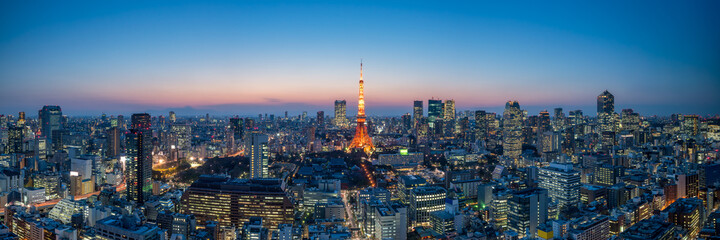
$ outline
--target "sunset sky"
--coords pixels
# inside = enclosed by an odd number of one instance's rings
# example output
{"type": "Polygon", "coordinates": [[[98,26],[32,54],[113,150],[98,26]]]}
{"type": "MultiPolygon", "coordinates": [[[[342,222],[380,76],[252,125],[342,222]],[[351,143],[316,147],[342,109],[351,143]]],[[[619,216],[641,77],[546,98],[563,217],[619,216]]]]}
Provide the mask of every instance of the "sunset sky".
{"type": "Polygon", "coordinates": [[[349,116],[356,108],[360,58],[365,65],[367,114],[397,115],[411,111],[412,100],[435,98],[456,100],[458,110],[486,109],[498,112],[507,100],[517,100],[534,115],[540,110],[563,106],[566,110],[583,109],[590,117],[595,115],[595,97],[606,89],[615,95],[616,109],[633,108],[642,115],[679,113],[720,114],[720,1],[636,1],[560,2],[530,1],[519,4],[406,1],[234,1],[207,3],[188,1],[127,1],[49,2],[1,1],[0,6],[0,114],[15,114],[21,110],[34,117],[43,105],[60,105],[68,115],[106,114],[128,114],[133,112],[177,110],[185,114],[257,114],[324,110],[330,116],[334,99],[347,99],[349,116]]]}

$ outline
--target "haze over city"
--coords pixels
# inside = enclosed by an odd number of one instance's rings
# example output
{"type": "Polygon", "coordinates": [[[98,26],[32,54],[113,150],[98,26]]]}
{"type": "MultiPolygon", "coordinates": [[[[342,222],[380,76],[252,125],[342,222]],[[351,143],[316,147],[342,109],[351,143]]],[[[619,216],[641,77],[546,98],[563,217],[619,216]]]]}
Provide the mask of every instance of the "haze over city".
{"type": "MultiPolygon", "coordinates": [[[[62,105],[65,113],[72,115],[117,114],[146,111],[156,113],[174,110],[182,115],[216,114],[221,115],[272,113],[331,110],[334,99],[345,99],[352,103],[358,63],[362,57],[365,64],[368,115],[399,115],[410,111],[409,104],[414,100],[434,98],[456,100],[458,110],[485,109],[501,112],[506,100],[517,100],[530,112],[559,107],[592,111],[596,95],[607,89],[616,96],[618,109],[632,108],[644,115],[668,115],[673,113],[716,114],[720,109],[720,29],[717,2],[630,2],[618,7],[616,2],[586,3],[569,1],[553,3],[533,2],[518,4],[461,2],[446,4],[427,2],[346,1],[288,2],[273,1],[204,3],[191,1],[127,3],[104,1],[90,2],[1,3],[0,14],[0,112],[35,112],[39,106],[51,104],[62,105]]],[[[356,104],[348,104],[348,110],[354,111],[356,104]]]]}

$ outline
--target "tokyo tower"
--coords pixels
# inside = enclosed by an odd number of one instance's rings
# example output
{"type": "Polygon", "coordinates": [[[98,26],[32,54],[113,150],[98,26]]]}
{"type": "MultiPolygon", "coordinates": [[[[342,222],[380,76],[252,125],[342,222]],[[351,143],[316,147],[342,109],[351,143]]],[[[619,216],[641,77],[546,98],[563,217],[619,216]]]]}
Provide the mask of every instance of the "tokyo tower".
{"type": "Polygon", "coordinates": [[[364,101],[364,84],[362,72],[362,63],[361,61],[360,68],[359,93],[358,111],[356,131],[353,139],[349,147],[351,149],[359,148],[364,149],[365,153],[370,154],[374,150],[374,146],[371,138],[368,133],[366,122],[365,110],[364,101]]]}

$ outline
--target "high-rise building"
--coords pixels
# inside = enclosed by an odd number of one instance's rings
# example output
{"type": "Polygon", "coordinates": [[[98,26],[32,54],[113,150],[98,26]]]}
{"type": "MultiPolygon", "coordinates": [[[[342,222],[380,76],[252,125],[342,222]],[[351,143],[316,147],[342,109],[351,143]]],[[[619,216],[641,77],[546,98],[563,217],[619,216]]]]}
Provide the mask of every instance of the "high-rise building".
{"type": "Polygon", "coordinates": [[[564,130],[565,126],[565,116],[562,108],[556,108],[554,109],[553,126],[553,130],[556,131],[560,131],[564,130]]]}
{"type": "Polygon", "coordinates": [[[614,97],[609,91],[605,90],[604,92],[600,94],[597,98],[597,113],[599,117],[602,114],[610,114],[614,113],[614,97]]]}
{"type": "Polygon", "coordinates": [[[264,134],[256,133],[252,133],[246,143],[246,153],[250,158],[250,179],[263,178],[268,178],[268,159],[269,161],[268,144],[269,136],[264,134]]]}
{"type": "Polygon", "coordinates": [[[237,142],[238,141],[243,139],[244,127],[244,123],[243,119],[237,116],[229,119],[230,127],[233,133],[234,138],[237,142]]]}
{"type": "Polygon", "coordinates": [[[149,114],[145,113],[139,113],[131,115],[132,122],[130,131],[126,136],[127,161],[126,166],[126,179],[128,199],[140,205],[144,203],[149,198],[152,193],[152,151],[153,147],[152,142],[151,118],[149,114]]]}
{"type": "Polygon", "coordinates": [[[175,123],[177,119],[176,116],[176,115],[174,111],[170,111],[169,114],[169,119],[170,123],[175,123]]]}
{"type": "Polygon", "coordinates": [[[217,221],[219,226],[240,226],[252,217],[262,217],[268,228],[275,231],[279,224],[293,224],[294,216],[293,204],[285,189],[284,183],[278,179],[237,179],[224,176],[212,175],[203,175],[186,190],[181,199],[181,214],[194,214],[198,223],[203,224],[209,221],[217,221]]]}
{"type": "Polygon", "coordinates": [[[335,100],[334,107],[334,125],[339,128],[344,128],[348,126],[348,120],[346,114],[346,101],[344,100],[335,100]]]}
{"type": "Polygon", "coordinates": [[[431,124],[433,123],[438,119],[443,119],[444,117],[444,108],[443,110],[444,105],[442,101],[442,100],[429,99],[428,102],[428,120],[431,125],[431,127],[435,127],[431,124]]]}
{"type": "Polygon", "coordinates": [[[455,101],[453,100],[446,100],[444,104],[444,120],[449,121],[451,121],[455,120],[456,116],[455,101]]]}
{"type": "Polygon", "coordinates": [[[571,126],[579,125],[583,124],[584,120],[583,114],[582,110],[575,110],[569,112],[570,124],[571,126]]]}
{"type": "Polygon", "coordinates": [[[18,116],[17,125],[20,126],[24,126],[26,122],[26,119],[25,112],[19,112],[18,116]]]}
{"type": "Polygon", "coordinates": [[[413,124],[416,129],[419,122],[421,118],[422,119],[424,115],[423,110],[423,101],[417,100],[416,99],[413,103],[413,124]]]}
{"type": "Polygon", "coordinates": [[[325,124],[324,115],[324,111],[318,111],[316,115],[316,123],[319,130],[325,129],[324,128],[325,124]]]}
{"type": "Polygon", "coordinates": [[[111,127],[107,132],[107,147],[106,156],[111,157],[115,157],[119,155],[120,153],[121,148],[120,139],[120,131],[118,127],[111,127]]]}
{"type": "Polygon", "coordinates": [[[547,131],[551,131],[551,124],[549,111],[548,113],[547,110],[544,110],[539,113],[538,117],[537,126],[537,133],[539,134],[543,133],[547,131]]]}
{"type": "Polygon", "coordinates": [[[640,118],[638,113],[636,113],[631,109],[623,109],[621,112],[621,120],[622,130],[630,131],[631,132],[638,131],[640,127],[640,118]]]}
{"type": "Polygon", "coordinates": [[[509,101],[506,103],[505,110],[503,116],[503,155],[507,157],[513,158],[517,158],[521,155],[522,149],[522,128],[523,114],[517,101],[509,101]]]}
{"type": "Polygon", "coordinates": [[[544,167],[539,169],[539,187],[548,190],[548,195],[551,201],[555,202],[559,207],[576,206],[580,200],[580,189],[581,185],[580,180],[580,172],[573,170],[572,164],[561,164],[551,163],[548,167],[544,167]]]}
{"type": "Polygon", "coordinates": [[[52,133],[54,130],[58,130],[62,129],[62,109],[58,106],[53,106],[45,105],[39,112],[40,130],[41,136],[48,140],[47,145],[52,146],[52,133]]]}
{"type": "Polygon", "coordinates": [[[15,126],[14,127],[10,127],[8,130],[8,139],[7,152],[10,153],[21,153],[24,151],[23,146],[23,144],[25,136],[25,127],[15,126]]]}
{"type": "Polygon", "coordinates": [[[538,188],[531,188],[522,191],[514,192],[511,198],[507,201],[508,205],[508,228],[516,232],[520,238],[535,238],[537,234],[537,227],[542,224],[545,224],[548,218],[548,193],[546,189],[538,188]]]}
{"type": "Polygon", "coordinates": [[[375,148],[369,135],[368,129],[366,121],[365,109],[364,92],[364,83],[362,71],[362,64],[361,62],[360,67],[359,93],[357,123],[355,134],[349,146],[349,149],[360,149],[364,150],[368,154],[372,152],[375,148]]]}
{"type": "Polygon", "coordinates": [[[682,131],[686,134],[690,136],[696,136],[698,133],[698,115],[684,115],[682,124],[682,131]]]}
{"type": "Polygon", "coordinates": [[[413,128],[414,126],[412,119],[412,116],[408,113],[406,113],[401,116],[401,121],[403,128],[403,130],[407,130],[413,128]]]}
{"type": "MultiPolygon", "coordinates": [[[[598,132],[613,132],[613,133],[617,131],[615,121],[616,123],[616,115],[617,115],[614,111],[614,96],[606,90],[602,94],[597,97],[597,118],[599,130],[598,132]]],[[[607,146],[607,143],[602,145],[607,146]]]]}
{"type": "Polygon", "coordinates": [[[476,140],[483,141],[485,141],[488,135],[488,124],[489,124],[486,118],[486,112],[482,110],[477,110],[479,111],[475,111],[475,136],[476,140]]]}

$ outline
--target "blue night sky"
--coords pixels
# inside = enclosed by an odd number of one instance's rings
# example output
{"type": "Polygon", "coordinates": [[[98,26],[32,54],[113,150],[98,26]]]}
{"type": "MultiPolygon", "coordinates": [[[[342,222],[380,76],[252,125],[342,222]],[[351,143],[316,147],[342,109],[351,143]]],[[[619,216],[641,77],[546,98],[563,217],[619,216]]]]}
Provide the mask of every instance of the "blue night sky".
{"type": "Polygon", "coordinates": [[[185,114],[256,114],[323,110],[330,115],[334,99],[347,99],[349,116],[356,108],[360,58],[364,63],[368,114],[398,115],[410,111],[414,99],[456,99],[458,110],[501,110],[507,100],[516,100],[533,115],[543,109],[563,107],[567,110],[582,109],[586,115],[595,116],[595,97],[607,88],[616,97],[616,111],[631,107],[643,115],[681,113],[720,114],[720,1],[575,1],[559,2],[531,1],[514,4],[491,3],[399,1],[234,1],[209,3],[181,1],[103,1],[81,2],[53,1],[1,1],[0,6],[0,114],[15,114],[23,110],[33,117],[43,105],[59,105],[69,115],[124,114],[141,111],[160,112],[175,109],[185,114]]]}

